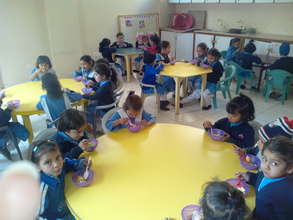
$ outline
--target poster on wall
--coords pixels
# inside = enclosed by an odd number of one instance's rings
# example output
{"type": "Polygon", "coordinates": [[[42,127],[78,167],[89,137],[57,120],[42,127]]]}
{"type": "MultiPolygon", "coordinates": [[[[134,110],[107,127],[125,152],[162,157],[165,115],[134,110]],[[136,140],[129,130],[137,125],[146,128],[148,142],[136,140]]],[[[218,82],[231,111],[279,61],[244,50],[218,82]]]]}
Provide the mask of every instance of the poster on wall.
{"type": "Polygon", "coordinates": [[[125,23],[126,27],[132,27],[132,23],[131,20],[126,20],[125,23]]]}

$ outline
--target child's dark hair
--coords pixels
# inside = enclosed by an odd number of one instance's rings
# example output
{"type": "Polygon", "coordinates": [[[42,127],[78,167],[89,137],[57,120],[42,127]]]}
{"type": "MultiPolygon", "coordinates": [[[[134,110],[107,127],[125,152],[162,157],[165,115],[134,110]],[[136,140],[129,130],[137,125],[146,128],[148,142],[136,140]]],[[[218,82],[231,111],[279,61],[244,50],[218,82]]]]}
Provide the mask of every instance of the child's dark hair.
{"type": "Polygon", "coordinates": [[[241,121],[251,121],[255,119],[255,110],[253,102],[248,96],[241,94],[238,96],[233,98],[226,106],[226,111],[231,114],[239,113],[241,116],[241,121]]]}
{"type": "Polygon", "coordinates": [[[109,39],[105,38],[99,43],[99,52],[102,52],[104,47],[105,48],[106,48],[110,46],[111,42],[109,39]]]}
{"type": "Polygon", "coordinates": [[[204,190],[204,194],[201,200],[201,205],[203,216],[203,220],[244,220],[245,216],[248,211],[248,209],[245,203],[245,200],[243,196],[243,193],[238,190],[232,186],[228,183],[223,181],[215,181],[208,183],[204,190]]]}
{"type": "Polygon", "coordinates": [[[202,43],[204,42],[200,43],[197,45],[197,48],[200,48],[205,51],[208,51],[208,45],[207,47],[206,43],[202,43]]]}
{"type": "Polygon", "coordinates": [[[217,59],[221,58],[221,54],[217,49],[213,48],[212,48],[208,50],[208,55],[215,57],[217,59]]]}
{"type": "Polygon", "coordinates": [[[111,70],[109,66],[110,65],[108,65],[104,63],[98,63],[96,62],[95,68],[95,72],[101,76],[104,76],[107,80],[110,79],[111,75],[111,70]]]}
{"type": "Polygon", "coordinates": [[[44,74],[41,78],[42,84],[42,88],[47,91],[47,96],[50,98],[57,99],[61,97],[62,97],[63,93],[60,82],[59,81],[56,74],[52,73],[46,73],[48,74],[44,74]]]}
{"type": "Polygon", "coordinates": [[[38,57],[36,63],[36,68],[39,68],[39,65],[42,64],[48,64],[50,70],[51,67],[52,69],[52,65],[50,60],[48,56],[46,56],[42,55],[38,57]]]}
{"type": "Polygon", "coordinates": [[[118,80],[118,76],[117,71],[113,68],[111,66],[108,60],[103,58],[97,60],[95,65],[101,64],[105,64],[106,65],[110,68],[111,72],[111,76],[110,78],[113,83],[116,84],[118,80]]]}
{"type": "Polygon", "coordinates": [[[169,47],[170,46],[170,42],[168,41],[162,41],[161,46],[164,50],[165,49],[169,47]]]}
{"type": "Polygon", "coordinates": [[[121,32],[119,32],[116,34],[116,38],[121,37],[119,36],[123,36],[125,35],[121,32]]]}
{"type": "Polygon", "coordinates": [[[125,111],[131,109],[136,111],[140,111],[142,109],[143,105],[143,104],[142,100],[140,96],[136,95],[134,91],[130,91],[123,106],[123,108],[125,111]]]}
{"type": "Polygon", "coordinates": [[[83,113],[75,109],[66,109],[61,115],[58,121],[58,127],[57,125],[58,130],[64,132],[72,130],[77,130],[84,126],[86,123],[86,121],[83,113]]]}
{"type": "Polygon", "coordinates": [[[59,147],[58,146],[54,141],[48,140],[40,140],[42,141],[33,142],[32,144],[31,161],[36,164],[38,165],[42,156],[48,153],[53,152],[59,151],[59,147]]]}
{"type": "Polygon", "coordinates": [[[274,137],[265,143],[264,142],[264,146],[262,150],[262,155],[265,150],[268,150],[273,153],[277,154],[279,158],[283,160],[289,165],[293,165],[293,142],[290,138],[283,136],[278,136],[274,137]]]}
{"type": "Polygon", "coordinates": [[[256,51],[256,47],[253,40],[250,40],[248,44],[244,47],[244,51],[246,52],[253,53],[256,51]]]}
{"type": "Polygon", "coordinates": [[[92,56],[86,55],[82,56],[80,59],[80,61],[83,61],[89,64],[91,65],[89,66],[93,67],[94,63],[94,60],[90,57],[92,56]]]}
{"type": "Polygon", "coordinates": [[[156,59],[156,55],[146,51],[145,50],[144,55],[143,62],[146,64],[153,64],[156,59]]]}
{"type": "Polygon", "coordinates": [[[234,38],[230,40],[230,46],[231,46],[235,43],[239,42],[242,40],[239,38],[234,38]]]}
{"type": "Polygon", "coordinates": [[[151,36],[150,39],[151,41],[155,43],[157,51],[160,52],[161,50],[161,41],[160,37],[156,34],[155,34],[151,36]]]}

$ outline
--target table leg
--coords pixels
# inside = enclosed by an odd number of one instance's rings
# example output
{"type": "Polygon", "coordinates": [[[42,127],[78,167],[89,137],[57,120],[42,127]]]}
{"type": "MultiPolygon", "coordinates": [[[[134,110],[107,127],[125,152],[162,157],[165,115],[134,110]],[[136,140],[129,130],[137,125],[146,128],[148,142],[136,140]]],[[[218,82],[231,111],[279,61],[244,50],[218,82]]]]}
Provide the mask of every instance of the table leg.
{"type": "Polygon", "coordinates": [[[131,71],[130,64],[130,57],[129,56],[125,56],[126,69],[127,73],[127,81],[130,82],[131,71]]]}
{"type": "Polygon", "coordinates": [[[178,77],[174,77],[176,87],[175,88],[175,114],[179,114],[180,102],[180,84],[182,80],[182,79],[178,77]]]}
{"type": "Polygon", "coordinates": [[[201,91],[201,99],[200,106],[201,108],[204,107],[205,103],[203,94],[205,89],[206,89],[207,78],[207,74],[205,74],[201,76],[202,80],[201,91]]]}
{"type": "Polygon", "coordinates": [[[22,116],[22,117],[24,125],[27,129],[29,132],[29,143],[31,143],[33,139],[33,131],[31,122],[29,116],[25,115],[22,116]]]}
{"type": "Polygon", "coordinates": [[[18,122],[17,117],[17,115],[12,114],[12,121],[14,122],[18,122]]]}
{"type": "Polygon", "coordinates": [[[183,93],[183,97],[186,97],[187,95],[188,82],[188,78],[187,78],[183,80],[182,87],[183,93]]]}
{"type": "Polygon", "coordinates": [[[261,67],[260,73],[257,86],[257,91],[260,91],[260,88],[263,75],[263,71],[266,69],[263,67],[261,67]]]}

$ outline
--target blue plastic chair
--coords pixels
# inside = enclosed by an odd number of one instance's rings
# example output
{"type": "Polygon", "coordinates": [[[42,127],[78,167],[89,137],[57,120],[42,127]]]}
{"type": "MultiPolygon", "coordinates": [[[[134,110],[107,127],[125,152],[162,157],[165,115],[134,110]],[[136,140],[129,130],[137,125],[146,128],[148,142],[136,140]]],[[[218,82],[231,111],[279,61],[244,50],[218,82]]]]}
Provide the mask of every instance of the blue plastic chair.
{"type": "Polygon", "coordinates": [[[270,95],[273,90],[278,90],[281,94],[280,100],[283,105],[288,96],[288,91],[293,78],[293,75],[288,72],[284,70],[278,69],[275,70],[272,70],[266,73],[265,77],[265,81],[263,94],[265,98],[265,102],[266,100],[267,102],[270,95]]]}

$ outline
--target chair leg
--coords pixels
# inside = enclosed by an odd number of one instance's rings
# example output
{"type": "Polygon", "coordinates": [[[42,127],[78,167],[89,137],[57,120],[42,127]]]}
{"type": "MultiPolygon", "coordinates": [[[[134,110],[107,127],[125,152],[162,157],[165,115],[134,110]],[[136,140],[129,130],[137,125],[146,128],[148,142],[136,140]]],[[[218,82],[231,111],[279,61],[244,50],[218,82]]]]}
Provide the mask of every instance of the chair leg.
{"type": "Polygon", "coordinates": [[[141,94],[142,103],[144,103],[144,101],[146,97],[146,96],[142,91],[141,94]]]}
{"type": "Polygon", "coordinates": [[[230,89],[228,86],[227,90],[226,90],[230,101],[232,99],[230,89]]]}
{"type": "Polygon", "coordinates": [[[8,131],[14,146],[16,149],[18,153],[21,160],[23,160],[22,154],[18,144],[18,142],[16,138],[10,130],[8,131]]]}
{"type": "Polygon", "coordinates": [[[218,108],[217,103],[216,91],[213,95],[213,105],[214,109],[218,108]]]}
{"type": "Polygon", "coordinates": [[[156,98],[157,110],[157,114],[161,113],[160,112],[160,96],[157,92],[156,94],[156,98]]]}

